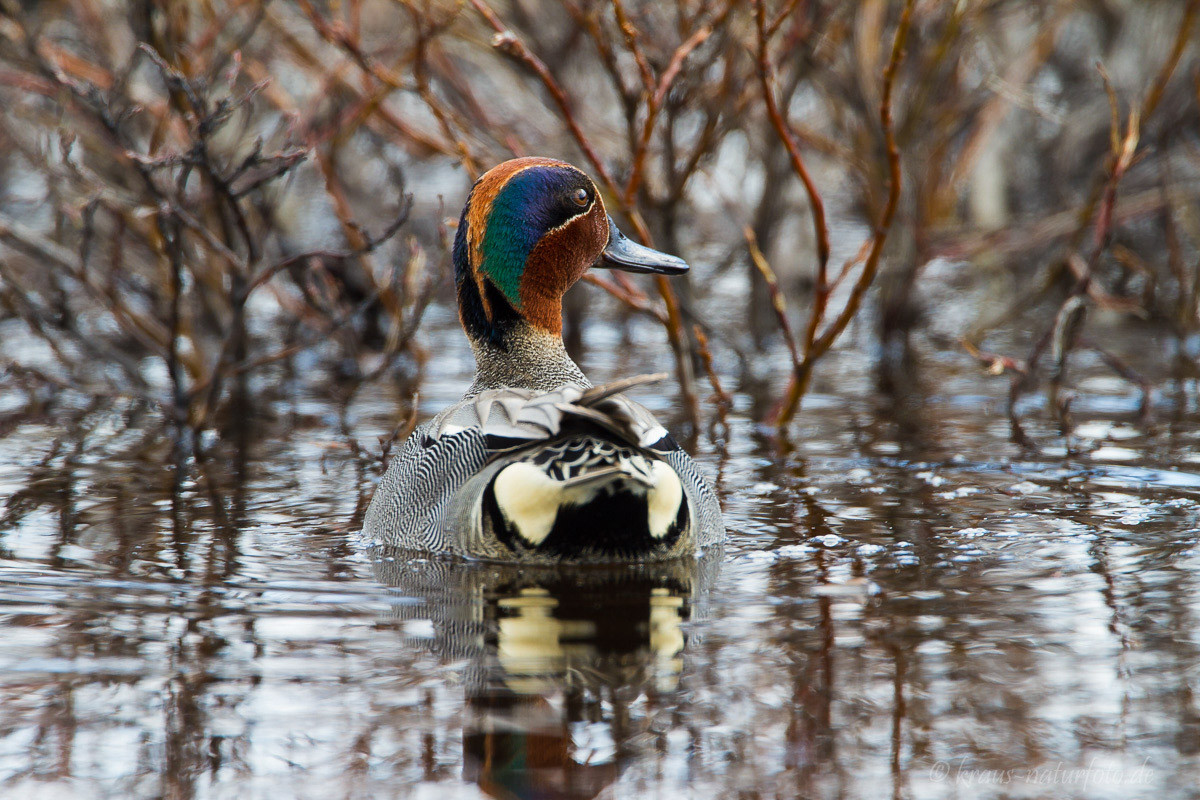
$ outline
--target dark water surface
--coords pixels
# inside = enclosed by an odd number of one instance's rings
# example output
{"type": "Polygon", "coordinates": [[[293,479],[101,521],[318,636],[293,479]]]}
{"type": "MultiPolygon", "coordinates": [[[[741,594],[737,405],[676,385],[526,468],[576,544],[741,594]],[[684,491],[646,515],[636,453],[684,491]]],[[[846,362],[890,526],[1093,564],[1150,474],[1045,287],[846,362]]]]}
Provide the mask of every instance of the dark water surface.
{"type": "MultiPolygon", "coordinates": [[[[998,383],[982,381],[964,357],[922,364],[920,395],[881,400],[850,365],[831,364],[785,449],[751,423],[762,403],[741,392],[726,446],[702,433],[695,449],[725,503],[730,544],[704,562],[647,570],[527,571],[406,559],[360,542],[353,523],[376,478],[345,433],[371,451],[403,411],[399,387],[367,390],[342,415],[296,380],[282,385],[273,408],[177,485],[160,429],[120,406],[95,410],[75,430],[43,422],[17,425],[0,444],[0,798],[728,797],[965,798],[1051,797],[1185,798],[1200,786],[1200,558],[1196,545],[1200,500],[1200,433],[1194,399],[1160,396],[1149,426],[1137,421],[1137,394],[1096,372],[1075,404],[1074,456],[1045,420],[1029,429],[1046,451],[1036,456],[1011,445],[998,383]]],[[[447,320],[422,386],[424,414],[456,398],[469,378],[470,356],[447,320]]],[[[586,366],[596,379],[657,369],[668,359],[657,332],[648,327],[645,347],[626,347],[597,328],[586,366]]],[[[641,391],[647,403],[671,420],[675,398],[641,391]]]]}

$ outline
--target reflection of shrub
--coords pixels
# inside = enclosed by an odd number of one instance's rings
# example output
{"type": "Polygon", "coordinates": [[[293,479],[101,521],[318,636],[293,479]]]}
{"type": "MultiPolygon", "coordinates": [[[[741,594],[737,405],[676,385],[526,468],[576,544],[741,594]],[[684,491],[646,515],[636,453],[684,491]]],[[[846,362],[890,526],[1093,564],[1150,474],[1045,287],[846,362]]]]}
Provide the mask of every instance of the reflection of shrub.
{"type": "Polygon", "coordinates": [[[1187,209],[1194,193],[1195,57],[1188,47],[1199,4],[963,2],[698,2],[675,4],[570,0],[502,4],[417,2],[279,3],[146,3],[122,14],[79,1],[3,7],[0,73],[6,195],[0,199],[0,327],[9,383],[148,398],[190,432],[208,427],[232,387],[249,400],[276,364],[306,350],[323,355],[351,385],[388,372],[409,346],[435,290],[427,250],[444,262],[445,218],[460,200],[468,178],[513,153],[543,153],[574,160],[594,175],[610,207],[642,238],[698,262],[697,281],[672,287],[660,279],[654,299],[623,277],[588,276],[624,307],[660,321],[673,347],[684,406],[699,414],[693,371],[714,362],[691,356],[698,340],[711,339],[718,354],[766,348],[782,322],[790,351],[790,383],[773,415],[785,424],[803,397],[814,368],[852,322],[874,307],[884,354],[903,352],[931,319],[960,339],[992,371],[1014,373],[1013,398],[1034,385],[1038,362],[1048,360],[1056,400],[1073,347],[1092,348],[1125,379],[1149,383],[1089,334],[1088,308],[1144,316],[1181,337],[1196,329],[1197,259],[1187,209]],[[921,304],[923,268],[939,259],[955,259],[964,281],[1002,286],[953,326],[921,304]],[[718,297],[716,276],[736,264],[744,270],[745,299],[718,297]],[[796,322],[782,300],[812,295],[796,322]],[[987,352],[990,348],[1028,348],[1022,358],[987,352]],[[1110,65],[1113,88],[1095,67],[1096,60],[1110,65]]]}

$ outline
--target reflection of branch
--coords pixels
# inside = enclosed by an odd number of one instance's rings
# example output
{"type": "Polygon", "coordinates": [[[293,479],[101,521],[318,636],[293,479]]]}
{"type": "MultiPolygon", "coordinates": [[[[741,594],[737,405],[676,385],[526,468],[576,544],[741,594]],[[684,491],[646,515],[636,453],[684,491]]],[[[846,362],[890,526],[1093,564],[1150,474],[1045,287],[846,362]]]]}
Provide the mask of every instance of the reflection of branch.
{"type": "Polygon", "coordinates": [[[1143,417],[1148,416],[1151,408],[1151,395],[1152,385],[1149,380],[1122,359],[1093,342],[1081,338],[1080,344],[1094,351],[1109,368],[1120,377],[1137,387],[1141,393],[1140,412],[1143,417]]]}

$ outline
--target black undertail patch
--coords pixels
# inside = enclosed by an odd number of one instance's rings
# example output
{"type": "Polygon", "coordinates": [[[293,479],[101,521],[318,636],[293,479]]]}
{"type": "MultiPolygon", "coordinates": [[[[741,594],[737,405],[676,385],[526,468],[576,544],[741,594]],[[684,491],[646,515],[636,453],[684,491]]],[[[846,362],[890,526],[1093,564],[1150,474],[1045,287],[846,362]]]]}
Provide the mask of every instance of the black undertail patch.
{"type": "Polygon", "coordinates": [[[487,515],[497,538],[514,553],[537,554],[565,560],[634,560],[663,555],[671,550],[688,524],[688,506],[686,495],[681,499],[679,511],[666,535],[660,538],[652,537],[649,531],[649,514],[646,494],[632,492],[619,485],[600,492],[584,505],[560,507],[551,531],[541,543],[535,546],[524,539],[502,514],[494,495],[493,486],[489,485],[483,497],[483,513],[487,515]]]}
{"type": "Polygon", "coordinates": [[[669,432],[657,441],[650,445],[650,449],[655,451],[664,453],[676,451],[680,449],[679,445],[669,432]]]}

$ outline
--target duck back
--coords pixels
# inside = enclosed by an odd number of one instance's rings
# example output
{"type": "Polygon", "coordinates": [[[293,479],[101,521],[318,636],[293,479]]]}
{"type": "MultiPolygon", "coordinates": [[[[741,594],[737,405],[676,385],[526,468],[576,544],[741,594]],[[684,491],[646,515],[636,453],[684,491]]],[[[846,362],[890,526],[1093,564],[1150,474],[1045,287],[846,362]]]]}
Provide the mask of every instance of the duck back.
{"type": "Polygon", "coordinates": [[[365,516],[364,533],[381,542],[408,549],[523,562],[602,561],[648,561],[677,557],[721,540],[723,532],[717,499],[693,463],[646,408],[619,393],[646,380],[637,378],[596,387],[565,386],[550,392],[511,388],[487,390],[460,401],[411,435],[388,468],[365,516]]]}

